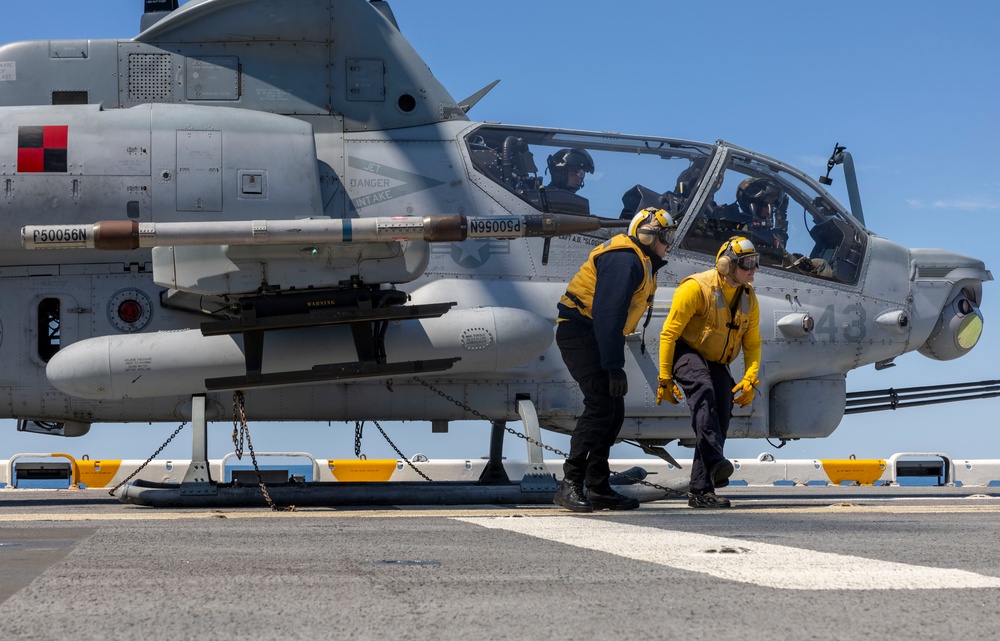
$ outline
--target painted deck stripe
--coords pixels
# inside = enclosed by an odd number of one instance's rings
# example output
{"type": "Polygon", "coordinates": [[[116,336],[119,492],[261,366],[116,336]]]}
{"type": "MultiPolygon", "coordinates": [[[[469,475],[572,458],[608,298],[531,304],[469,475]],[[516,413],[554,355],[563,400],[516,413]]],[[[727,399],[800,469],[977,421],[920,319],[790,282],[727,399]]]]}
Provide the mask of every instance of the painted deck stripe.
{"type": "Polygon", "coordinates": [[[912,565],[809,550],[766,543],[618,523],[599,519],[558,516],[522,518],[512,517],[461,518],[455,519],[487,528],[506,530],[582,548],[614,554],[622,557],[705,574],[727,580],[789,590],[899,590],[977,588],[1000,588],[1000,578],[959,570],[912,565]]]}

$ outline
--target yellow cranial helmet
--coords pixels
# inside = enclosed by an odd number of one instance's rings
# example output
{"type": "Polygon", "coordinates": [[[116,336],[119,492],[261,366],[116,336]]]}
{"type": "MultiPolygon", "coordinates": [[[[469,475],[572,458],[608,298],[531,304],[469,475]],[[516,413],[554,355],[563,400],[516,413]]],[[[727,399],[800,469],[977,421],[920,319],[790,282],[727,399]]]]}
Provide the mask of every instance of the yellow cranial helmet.
{"type": "Polygon", "coordinates": [[[737,266],[744,270],[756,269],[759,265],[760,255],[750,240],[744,237],[736,236],[728,240],[720,249],[717,255],[716,268],[720,274],[724,276],[732,273],[737,266]]]}
{"type": "Polygon", "coordinates": [[[628,228],[628,235],[635,237],[644,245],[649,246],[653,244],[654,239],[659,238],[660,242],[668,246],[671,244],[677,224],[666,210],[653,207],[648,207],[634,216],[628,228]]]}

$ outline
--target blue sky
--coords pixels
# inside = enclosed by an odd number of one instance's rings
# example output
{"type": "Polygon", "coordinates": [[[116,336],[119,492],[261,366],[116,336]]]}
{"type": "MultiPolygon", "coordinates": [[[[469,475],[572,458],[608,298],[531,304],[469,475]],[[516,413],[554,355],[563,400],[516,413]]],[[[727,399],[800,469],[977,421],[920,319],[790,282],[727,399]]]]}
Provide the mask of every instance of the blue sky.
{"type": "MultiPolygon", "coordinates": [[[[639,0],[624,3],[590,0],[471,2],[464,0],[396,0],[391,3],[402,31],[455,99],[462,99],[499,77],[501,83],[470,112],[472,119],[713,141],[720,138],[789,162],[819,177],[835,142],[847,146],[857,166],[866,222],[874,232],[910,247],[937,247],[983,259],[1000,276],[1000,183],[995,162],[1000,143],[995,64],[1000,58],[1000,4],[962,0],[946,4],[921,0],[903,4],[854,0],[826,3],[791,0],[748,3],[639,0]]],[[[792,443],[776,453],[781,458],[888,458],[893,452],[945,452],[956,458],[1000,458],[1000,439],[995,435],[1000,398],[847,417],[831,438],[792,443]]],[[[0,23],[0,41],[75,38],[132,38],[138,31],[142,0],[34,0],[22,3],[0,23]]],[[[989,282],[984,288],[985,334],[972,354],[952,362],[935,362],[915,353],[897,359],[897,366],[878,373],[870,365],[848,375],[848,391],[999,379],[992,357],[1000,352],[996,327],[1000,314],[1000,286],[989,282]]],[[[17,452],[62,451],[94,458],[146,458],[176,425],[97,425],[82,439],[60,439],[14,433],[13,421],[0,421],[0,459],[17,452]]],[[[324,459],[353,457],[353,426],[337,425],[251,424],[256,450],[307,450],[324,459]]],[[[433,434],[425,423],[383,425],[404,452],[449,458],[479,457],[488,451],[487,428],[474,423],[453,424],[450,435],[433,434]]],[[[750,457],[773,448],[761,440],[733,440],[726,449],[731,457],[750,457]]],[[[370,458],[395,456],[372,426],[365,429],[365,449],[370,458]]],[[[227,425],[210,426],[210,456],[230,452],[227,425]]],[[[184,432],[161,456],[189,458],[190,437],[184,432]]],[[[507,457],[523,459],[523,446],[507,438],[507,457]]],[[[839,169],[832,191],[841,202],[847,202],[839,169]]],[[[567,449],[568,438],[546,435],[554,446],[567,449]]],[[[633,448],[617,446],[614,456],[635,456],[633,448]]],[[[689,451],[673,447],[675,456],[687,459],[689,451]]]]}

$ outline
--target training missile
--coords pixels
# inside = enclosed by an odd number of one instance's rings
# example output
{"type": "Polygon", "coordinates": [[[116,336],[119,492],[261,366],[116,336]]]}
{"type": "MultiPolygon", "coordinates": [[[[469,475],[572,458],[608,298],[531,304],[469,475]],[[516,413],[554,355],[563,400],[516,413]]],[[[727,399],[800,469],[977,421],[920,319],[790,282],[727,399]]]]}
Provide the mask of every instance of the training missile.
{"type": "Polygon", "coordinates": [[[362,243],[419,240],[430,242],[456,242],[471,238],[508,239],[526,237],[550,237],[595,231],[610,222],[594,216],[547,214],[519,216],[467,216],[459,214],[432,214],[427,216],[383,217],[347,219],[311,219],[141,223],[133,221],[104,221],[93,224],[63,225],[30,225],[22,228],[22,244],[27,249],[76,249],[127,250],[163,246],[236,245],[272,245],[362,243]]]}

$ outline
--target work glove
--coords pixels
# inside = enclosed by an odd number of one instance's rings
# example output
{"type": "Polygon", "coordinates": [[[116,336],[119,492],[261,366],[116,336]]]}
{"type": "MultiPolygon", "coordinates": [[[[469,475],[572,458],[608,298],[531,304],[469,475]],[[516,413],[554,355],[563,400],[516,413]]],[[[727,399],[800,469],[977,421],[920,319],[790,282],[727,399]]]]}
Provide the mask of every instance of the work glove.
{"type": "Polygon", "coordinates": [[[609,385],[609,392],[612,397],[624,397],[628,391],[628,385],[627,376],[624,370],[620,368],[608,369],[609,385]]]}
{"type": "Polygon", "coordinates": [[[749,378],[745,378],[735,385],[732,391],[734,395],[733,404],[739,404],[742,408],[748,405],[753,401],[756,386],[760,384],[760,381],[754,377],[749,378]]]}
{"type": "Polygon", "coordinates": [[[671,404],[677,405],[679,400],[683,398],[683,395],[678,387],[674,382],[672,378],[660,378],[656,398],[656,404],[660,405],[663,400],[667,400],[671,404]]]}

